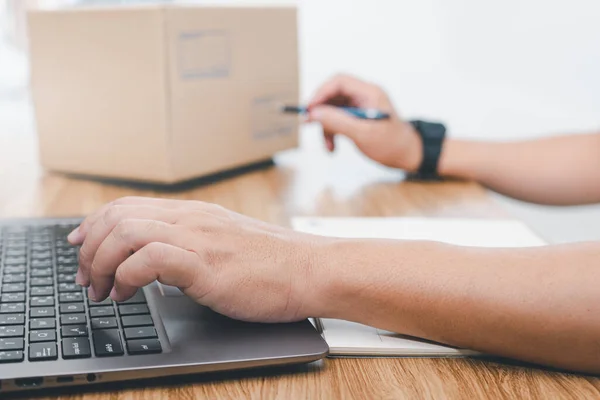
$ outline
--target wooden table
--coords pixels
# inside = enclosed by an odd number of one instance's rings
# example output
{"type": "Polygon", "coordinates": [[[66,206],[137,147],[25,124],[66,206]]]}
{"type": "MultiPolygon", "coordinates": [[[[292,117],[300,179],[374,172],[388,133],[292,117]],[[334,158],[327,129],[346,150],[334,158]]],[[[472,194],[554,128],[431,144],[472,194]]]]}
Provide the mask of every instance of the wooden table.
{"type": "MultiPolygon", "coordinates": [[[[0,135],[0,217],[35,216],[64,216],[85,215],[108,201],[127,195],[154,196],[215,202],[242,213],[287,226],[292,215],[348,216],[464,216],[486,218],[508,216],[505,212],[488,197],[484,189],[473,183],[424,184],[404,182],[398,173],[376,168],[355,158],[342,156],[332,159],[324,154],[318,145],[304,145],[301,150],[285,153],[276,158],[276,167],[248,173],[213,183],[172,191],[111,184],[44,173],[38,165],[35,137],[0,135]]],[[[273,398],[291,399],[310,398],[361,398],[469,398],[600,398],[600,379],[548,371],[542,369],[497,362],[465,359],[406,359],[327,359],[316,363],[287,368],[213,374],[147,382],[140,382],[55,392],[36,393],[36,398],[55,399],[112,399],[273,398]]],[[[28,398],[34,394],[29,393],[18,397],[28,398]]]]}

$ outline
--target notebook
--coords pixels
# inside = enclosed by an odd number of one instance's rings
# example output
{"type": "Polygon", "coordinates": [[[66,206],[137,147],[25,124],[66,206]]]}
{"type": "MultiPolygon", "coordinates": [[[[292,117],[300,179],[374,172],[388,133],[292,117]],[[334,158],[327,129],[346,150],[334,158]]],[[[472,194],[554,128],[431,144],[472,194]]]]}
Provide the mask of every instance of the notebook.
{"type": "MultiPolygon", "coordinates": [[[[292,225],[295,230],[325,236],[355,238],[378,238],[412,240],[431,240],[466,246],[495,247],[530,247],[547,245],[544,241],[523,223],[517,220],[436,218],[343,218],[297,217],[292,219],[292,225]]],[[[396,357],[461,357],[482,355],[476,351],[452,347],[417,338],[399,334],[352,322],[334,319],[322,319],[313,319],[313,323],[322,334],[330,348],[330,356],[371,357],[381,356],[396,357]]]]}

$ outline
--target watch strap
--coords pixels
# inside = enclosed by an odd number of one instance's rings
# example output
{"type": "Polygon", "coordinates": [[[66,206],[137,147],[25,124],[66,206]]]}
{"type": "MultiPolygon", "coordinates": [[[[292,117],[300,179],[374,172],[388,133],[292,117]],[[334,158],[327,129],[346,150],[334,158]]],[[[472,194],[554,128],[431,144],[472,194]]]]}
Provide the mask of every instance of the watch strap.
{"type": "Polygon", "coordinates": [[[446,128],[442,123],[419,120],[411,120],[410,123],[418,133],[422,140],[422,160],[416,175],[421,179],[439,179],[438,170],[438,165],[441,154],[443,144],[446,134],[446,128]]]}

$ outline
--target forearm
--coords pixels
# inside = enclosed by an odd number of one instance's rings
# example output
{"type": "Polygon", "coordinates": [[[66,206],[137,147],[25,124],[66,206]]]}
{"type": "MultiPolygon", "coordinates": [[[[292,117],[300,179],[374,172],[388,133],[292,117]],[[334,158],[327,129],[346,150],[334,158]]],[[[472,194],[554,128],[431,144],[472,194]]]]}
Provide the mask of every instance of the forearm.
{"type": "Polygon", "coordinates": [[[468,141],[448,139],[444,145],[439,165],[439,171],[441,175],[475,180],[497,192],[526,201],[544,204],[579,204],[600,202],[600,133],[583,135],[561,136],[528,141],[499,143],[468,141]]]}
{"type": "Polygon", "coordinates": [[[342,240],[331,245],[323,261],[329,278],[324,280],[330,283],[321,299],[320,317],[340,318],[460,347],[541,364],[588,372],[600,372],[600,297],[597,284],[600,280],[600,271],[597,267],[600,257],[600,244],[585,244],[525,249],[497,249],[465,248],[428,242],[366,241],[342,240]]]}

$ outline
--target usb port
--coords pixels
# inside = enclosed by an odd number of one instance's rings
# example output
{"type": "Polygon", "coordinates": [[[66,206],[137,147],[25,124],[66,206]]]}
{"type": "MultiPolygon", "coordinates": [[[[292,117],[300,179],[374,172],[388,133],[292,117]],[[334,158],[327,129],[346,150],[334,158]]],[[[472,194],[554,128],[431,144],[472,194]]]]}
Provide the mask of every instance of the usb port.
{"type": "Polygon", "coordinates": [[[69,383],[74,381],[74,380],[73,376],[60,376],[56,378],[56,382],[59,383],[69,383]]]}
{"type": "Polygon", "coordinates": [[[35,377],[31,378],[27,378],[17,379],[14,381],[16,386],[23,388],[29,388],[41,386],[43,383],[43,377],[35,377]]]}

